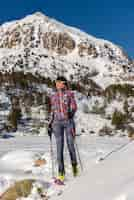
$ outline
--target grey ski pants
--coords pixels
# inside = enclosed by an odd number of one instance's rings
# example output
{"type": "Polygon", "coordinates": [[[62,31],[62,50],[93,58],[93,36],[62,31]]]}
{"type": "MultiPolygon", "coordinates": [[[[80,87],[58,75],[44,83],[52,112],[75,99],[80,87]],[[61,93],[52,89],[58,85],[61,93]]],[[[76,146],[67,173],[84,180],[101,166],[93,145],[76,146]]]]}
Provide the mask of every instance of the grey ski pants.
{"type": "Polygon", "coordinates": [[[73,119],[68,119],[70,120],[54,121],[53,123],[53,127],[52,125],[54,136],[55,134],[57,149],[57,153],[58,169],[59,173],[65,173],[64,162],[64,132],[66,136],[67,145],[69,152],[72,165],[73,164],[77,164],[76,152],[75,149],[74,142],[74,138],[71,131],[75,124],[73,119]]]}

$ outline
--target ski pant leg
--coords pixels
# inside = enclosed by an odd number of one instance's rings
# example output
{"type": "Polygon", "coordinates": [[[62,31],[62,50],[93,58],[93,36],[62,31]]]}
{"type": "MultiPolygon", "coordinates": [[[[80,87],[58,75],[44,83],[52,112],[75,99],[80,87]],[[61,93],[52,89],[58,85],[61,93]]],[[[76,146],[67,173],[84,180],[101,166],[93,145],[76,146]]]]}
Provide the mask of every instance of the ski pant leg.
{"type": "Polygon", "coordinates": [[[75,149],[74,142],[74,138],[72,132],[72,128],[74,127],[73,120],[68,120],[68,121],[65,126],[65,130],[67,143],[68,148],[71,160],[72,165],[73,164],[77,164],[76,152],[75,149]]]}
{"type": "Polygon", "coordinates": [[[55,136],[57,149],[57,155],[58,167],[58,171],[61,173],[65,173],[64,164],[64,157],[63,152],[64,154],[63,150],[64,152],[64,127],[63,127],[61,122],[57,122],[53,124],[53,132],[55,136]]]}

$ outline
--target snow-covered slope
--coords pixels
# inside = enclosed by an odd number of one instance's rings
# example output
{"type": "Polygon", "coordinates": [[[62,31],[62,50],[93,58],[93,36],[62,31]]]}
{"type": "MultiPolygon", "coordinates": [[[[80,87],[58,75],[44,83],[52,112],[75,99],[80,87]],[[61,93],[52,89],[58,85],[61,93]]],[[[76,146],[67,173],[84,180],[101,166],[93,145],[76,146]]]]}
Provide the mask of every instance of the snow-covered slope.
{"type": "Polygon", "coordinates": [[[75,28],[67,26],[57,21],[46,16],[41,13],[35,13],[35,14],[28,16],[21,20],[11,22],[3,24],[0,28],[0,69],[3,71],[8,71],[8,72],[24,70],[26,74],[26,72],[30,72],[34,74],[38,73],[42,76],[49,77],[53,79],[59,74],[65,75],[69,80],[76,81],[80,81],[86,77],[86,79],[93,79],[99,86],[105,87],[112,83],[115,83],[117,80],[122,82],[122,78],[130,76],[133,69],[133,65],[130,58],[125,54],[123,49],[105,40],[98,39],[83,32],[75,28]]]}
{"type": "Polygon", "coordinates": [[[79,200],[84,199],[89,200],[87,199],[100,200],[133,200],[134,198],[134,193],[133,189],[134,183],[133,173],[134,163],[133,155],[134,151],[134,142],[129,142],[125,147],[115,153],[111,154],[107,159],[99,163],[95,166],[95,165],[89,167],[88,172],[86,171],[84,175],[80,177],[73,182],[71,183],[69,188],[65,190],[64,194],[59,197],[53,198],[51,199],[56,200],[62,200],[75,199],[79,200]]]}
{"type": "MultiPolygon", "coordinates": [[[[73,178],[71,168],[69,156],[65,145],[65,155],[66,177],[65,186],[61,186],[56,188],[52,183],[51,176],[51,159],[49,149],[49,141],[47,137],[27,137],[19,138],[21,137],[12,138],[9,140],[0,139],[0,153],[1,151],[0,160],[0,194],[2,194],[8,187],[12,186],[15,181],[32,178],[37,182],[41,184],[42,191],[45,191],[49,199],[56,200],[69,200],[77,199],[79,200],[84,199],[89,200],[87,199],[99,200],[97,199],[106,200],[133,200],[134,196],[133,187],[134,183],[133,172],[134,162],[133,158],[134,148],[134,142],[129,140],[125,138],[116,137],[101,137],[88,135],[84,135],[76,138],[77,143],[83,166],[84,166],[84,171],[81,171],[80,164],[79,166],[80,176],[73,178]],[[46,159],[46,164],[42,166],[38,167],[34,166],[34,160],[40,157],[46,159]],[[109,155],[105,160],[98,162],[99,158],[104,157],[109,154],[109,155]],[[58,193],[61,196],[57,196],[58,193]]],[[[30,200],[44,200],[43,197],[37,197],[38,192],[37,191],[23,199],[30,200]]],[[[55,175],[57,170],[55,144],[55,140],[53,140],[54,155],[55,175]]]]}

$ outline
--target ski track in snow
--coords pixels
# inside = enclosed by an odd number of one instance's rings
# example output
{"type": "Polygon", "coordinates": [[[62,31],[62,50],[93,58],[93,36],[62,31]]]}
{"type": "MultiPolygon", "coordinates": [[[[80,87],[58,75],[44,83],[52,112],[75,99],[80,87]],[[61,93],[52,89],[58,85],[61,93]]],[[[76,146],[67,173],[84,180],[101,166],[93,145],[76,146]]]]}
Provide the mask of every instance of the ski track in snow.
{"type": "Polygon", "coordinates": [[[0,139],[0,156],[1,156],[6,153],[10,151],[13,151],[19,149],[19,150],[21,149],[29,151],[40,152],[44,152],[48,150],[49,150],[49,141],[47,137],[40,137],[32,136],[34,137],[29,137],[25,136],[27,137],[18,137],[6,139],[0,139]]]}
{"type": "MultiPolygon", "coordinates": [[[[14,151],[22,149],[24,150],[45,153],[45,152],[49,152],[50,146],[50,142],[48,137],[46,136],[41,137],[31,136],[28,136],[24,137],[18,137],[6,139],[0,139],[0,157],[10,151],[14,151]]],[[[82,135],[84,136],[79,136],[79,139],[78,136],[76,140],[77,142],[82,155],[87,155],[83,157],[89,156],[89,158],[93,154],[102,154],[110,151],[114,148],[118,147],[122,144],[124,143],[124,144],[128,142],[123,139],[124,138],[118,138],[102,137],[86,136],[82,135]]],[[[55,150],[55,140],[53,140],[53,147],[55,150]]],[[[65,145],[65,154],[67,150],[66,149],[67,147],[65,145]]]]}

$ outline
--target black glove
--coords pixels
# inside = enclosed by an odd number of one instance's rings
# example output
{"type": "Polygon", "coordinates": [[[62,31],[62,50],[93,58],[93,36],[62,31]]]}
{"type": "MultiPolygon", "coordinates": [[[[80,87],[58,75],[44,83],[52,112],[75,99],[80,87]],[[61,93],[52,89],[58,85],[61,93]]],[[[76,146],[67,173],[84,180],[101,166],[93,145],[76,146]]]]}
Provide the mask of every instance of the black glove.
{"type": "Polygon", "coordinates": [[[68,116],[70,120],[71,119],[74,117],[74,112],[68,112],[68,116]]]}
{"type": "Polygon", "coordinates": [[[52,134],[52,125],[51,122],[48,126],[48,135],[50,138],[51,140],[52,134]]]}

